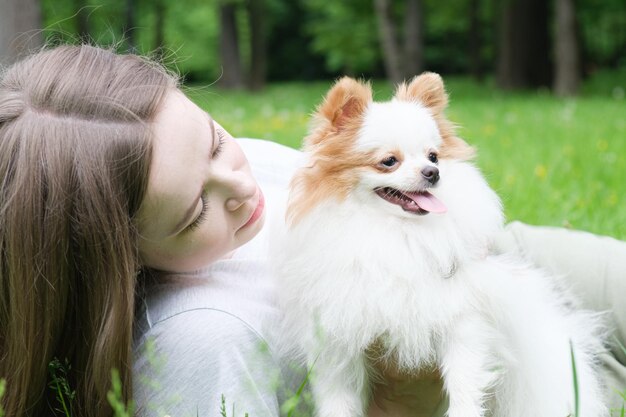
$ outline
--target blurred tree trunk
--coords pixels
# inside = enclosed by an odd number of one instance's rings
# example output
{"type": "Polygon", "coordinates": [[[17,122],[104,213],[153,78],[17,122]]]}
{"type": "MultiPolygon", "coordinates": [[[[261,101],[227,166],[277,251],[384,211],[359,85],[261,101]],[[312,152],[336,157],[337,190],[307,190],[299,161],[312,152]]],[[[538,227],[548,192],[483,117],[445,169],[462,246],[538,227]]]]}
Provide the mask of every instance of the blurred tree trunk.
{"type": "Polygon", "coordinates": [[[248,0],[247,5],[247,9],[249,17],[251,42],[251,58],[249,74],[249,88],[254,91],[264,88],[266,77],[266,58],[267,54],[266,45],[264,0],[248,0]]]}
{"type": "Polygon", "coordinates": [[[86,0],[74,0],[74,8],[76,11],[76,23],[77,31],[79,39],[82,43],[86,43],[90,41],[90,33],[88,21],[88,15],[87,4],[86,0]]]}
{"type": "Polygon", "coordinates": [[[220,21],[221,25],[220,32],[220,56],[222,68],[222,74],[219,82],[220,86],[224,88],[236,89],[244,87],[244,80],[240,55],[236,21],[236,6],[233,2],[227,1],[220,4],[219,9],[220,21]]]}
{"type": "Polygon", "coordinates": [[[552,74],[549,54],[550,48],[548,24],[548,2],[541,0],[507,0],[503,2],[500,18],[499,37],[500,42],[496,74],[497,85],[504,89],[516,89],[543,86],[549,86],[552,74]]]}
{"type": "Polygon", "coordinates": [[[470,0],[468,13],[470,22],[469,23],[469,37],[468,41],[469,57],[469,66],[470,74],[475,80],[480,81],[484,78],[484,71],[481,56],[482,43],[481,34],[480,9],[480,0],[470,0]]]}
{"type": "Polygon", "coordinates": [[[400,59],[400,54],[394,22],[391,11],[391,4],[390,0],[374,0],[374,5],[377,18],[380,40],[380,44],[382,48],[385,68],[387,75],[394,84],[403,81],[404,77],[402,65],[400,59]]]}
{"type": "Polygon", "coordinates": [[[135,35],[136,23],[135,25],[136,4],[135,0],[126,0],[125,18],[125,22],[124,35],[126,39],[127,45],[127,50],[132,53],[136,53],[137,51],[135,35]]]}
{"type": "Polygon", "coordinates": [[[555,9],[555,36],[554,40],[555,62],[555,68],[553,90],[559,96],[571,96],[577,93],[581,81],[580,52],[578,42],[576,18],[575,5],[573,0],[556,0],[555,9]]]}
{"type": "Polygon", "coordinates": [[[164,53],[165,41],[164,33],[165,17],[165,7],[164,0],[154,0],[155,14],[155,30],[154,34],[155,36],[155,48],[159,56],[162,57],[164,53]]]}
{"type": "Polygon", "coordinates": [[[423,71],[424,64],[423,59],[423,21],[422,4],[421,0],[408,0],[406,4],[407,9],[405,17],[405,54],[404,77],[409,78],[423,71]]]}
{"type": "Polygon", "coordinates": [[[43,41],[40,31],[41,27],[41,13],[39,0],[3,0],[1,5],[0,18],[0,64],[6,65],[13,62],[22,55],[41,46],[43,41]]]}

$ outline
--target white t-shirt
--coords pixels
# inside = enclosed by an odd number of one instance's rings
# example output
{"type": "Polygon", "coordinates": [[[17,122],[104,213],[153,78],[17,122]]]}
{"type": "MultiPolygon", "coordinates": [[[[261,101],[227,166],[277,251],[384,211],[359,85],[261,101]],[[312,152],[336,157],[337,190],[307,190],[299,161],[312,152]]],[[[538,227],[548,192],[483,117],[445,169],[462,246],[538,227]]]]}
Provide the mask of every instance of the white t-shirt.
{"type": "MultiPolygon", "coordinates": [[[[292,361],[277,356],[271,330],[276,327],[279,316],[274,300],[273,282],[270,278],[267,261],[269,227],[264,227],[256,237],[233,253],[231,258],[218,261],[195,273],[171,275],[150,286],[137,315],[134,354],[134,397],[139,416],[205,417],[220,416],[223,396],[225,413],[230,417],[242,417],[247,413],[250,417],[279,416],[281,404],[295,392],[304,379],[304,375],[292,361]]],[[[287,192],[288,182],[299,161],[300,152],[274,143],[260,140],[238,139],[250,163],[254,174],[266,198],[266,218],[275,215],[287,192]]]]}

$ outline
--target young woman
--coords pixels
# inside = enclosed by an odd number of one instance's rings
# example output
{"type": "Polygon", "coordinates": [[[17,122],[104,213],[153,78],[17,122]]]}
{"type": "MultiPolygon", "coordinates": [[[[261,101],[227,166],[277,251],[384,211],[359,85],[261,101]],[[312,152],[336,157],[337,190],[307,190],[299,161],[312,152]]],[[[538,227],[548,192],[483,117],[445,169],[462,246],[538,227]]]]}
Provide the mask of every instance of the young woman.
{"type": "MultiPolygon", "coordinates": [[[[112,414],[107,399],[113,369],[120,371],[124,400],[135,398],[139,415],[220,415],[221,401],[228,416],[279,416],[281,405],[296,391],[306,375],[278,353],[272,331],[278,317],[266,257],[270,231],[263,227],[265,218],[278,211],[291,172],[297,164],[298,152],[268,142],[233,139],[221,126],[180,92],[176,78],[151,61],[87,46],[64,46],[37,53],[5,70],[0,80],[0,376],[8,381],[1,404],[7,416],[51,415],[61,408],[56,390],[49,388],[48,364],[55,358],[67,363],[67,382],[76,395],[65,396],[66,406],[75,416],[103,416],[112,414]]],[[[615,336],[625,343],[626,317],[623,304],[626,245],[617,241],[565,231],[550,231],[514,225],[499,244],[503,249],[523,251],[532,261],[571,276],[589,307],[613,311],[615,336]],[[568,258],[562,259],[543,250],[557,245],[568,258]]],[[[375,389],[370,415],[430,415],[439,407],[441,387],[437,375],[406,376],[384,368],[385,383],[375,389]]],[[[608,387],[626,389],[626,357],[616,343],[605,362],[608,387]]]]}

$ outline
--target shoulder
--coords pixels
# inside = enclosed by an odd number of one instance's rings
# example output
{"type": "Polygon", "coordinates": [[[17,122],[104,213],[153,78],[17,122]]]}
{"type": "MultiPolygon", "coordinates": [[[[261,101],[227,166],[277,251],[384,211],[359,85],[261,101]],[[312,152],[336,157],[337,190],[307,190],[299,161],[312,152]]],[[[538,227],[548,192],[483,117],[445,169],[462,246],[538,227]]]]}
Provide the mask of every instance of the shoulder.
{"type": "Polygon", "coordinates": [[[247,364],[265,366],[264,361],[273,361],[267,350],[267,342],[255,329],[239,317],[226,311],[210,308],[197,308],[187,310],[169,317],[155,324],[145,333],[135,349],[135,355],[138,366],[147,365],[143,360],[155,359],[145,355],[155,354],[163,366],[176,370],[188,368],[194,370],[240,366],[247,364]]]}
{"type": "Polygon", "coordinates": [[[136,314],[135,345],[139,344],[150,338],[158,338],[162,345],[161,349],[170,350],[182,343],[200,341],[210,337],[213,342],[212,347],[219,346],[217,338],[227,341],[249,340],[253,338],[264,341],[268,336],[270,327],[279,319],[279,312],[274,303],[274,286],[269,277],[264,260],[251,258],[256,252],[252,251],[241,259],[230,259],[219,261],[202,270],[187,274],[175,274],[163,275],[156,281],[146,286],[144,295],[140,299],[141,304],[136,314]]]}
{"type": "Polygon", "coordinates": [[[261,343],[263,339],[262,335],[249,323],[234,312],[219,308],[197,306],[199,307],[190,307],[162,318],[151,326],[148,331],[144,333],[142,343],[149,339],[159,341],[160,349],[165,350],[175,349],[179,346],[201,344],[209,338],[212,343],[201,349],[208,350],[215,350],[226,344],[235,343],[241,346],[246,345],[238,342],[256,342],[261,343]]]}
{"type": "MultiPolygon", "coordinates": [[[[223,395],[227,410],[236,409],[235,415],[278,416],[278,404],[276,386],[280,371],[263,338],[251,327],[237,316],[222,310],[207,308],[189,309],[171,316],[153,325],[135,350],[134,379],[134,390],[137,403],[144,410],[158,410],[171,415],[197,415],[219,416],[223,395]]],[[[144,412],[138,415],[149,415],[144,412]]]]}

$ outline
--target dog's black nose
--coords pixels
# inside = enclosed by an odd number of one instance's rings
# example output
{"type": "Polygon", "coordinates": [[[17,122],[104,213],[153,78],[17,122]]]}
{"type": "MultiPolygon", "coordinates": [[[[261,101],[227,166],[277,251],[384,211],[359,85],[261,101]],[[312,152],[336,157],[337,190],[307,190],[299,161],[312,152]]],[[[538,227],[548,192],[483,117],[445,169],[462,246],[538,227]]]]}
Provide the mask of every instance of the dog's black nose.
{"type": "Polygon", "coordinates": [[[421,172],[422,175],[424,179],[425,179],[433,185],[435,185],[438,181],[440,177],[438,168],[433,166],[428,166],[424,168],[423,168],[421,172]]]}

